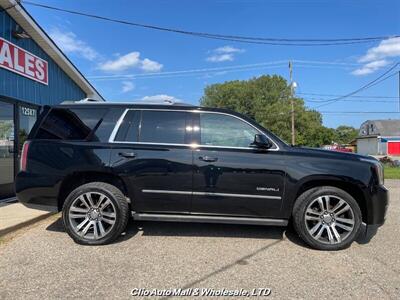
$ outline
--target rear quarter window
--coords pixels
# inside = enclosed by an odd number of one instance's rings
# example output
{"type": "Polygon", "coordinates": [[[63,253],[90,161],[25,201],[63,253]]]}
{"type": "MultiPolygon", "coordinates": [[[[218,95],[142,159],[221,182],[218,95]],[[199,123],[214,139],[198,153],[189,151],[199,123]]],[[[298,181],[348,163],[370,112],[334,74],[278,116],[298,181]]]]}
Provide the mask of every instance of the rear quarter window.
{"type": "Polygon", "coordinates": [[[99,108],[52,108],[41,124],[35,137],[37,139],[73,140],[85,140],[91,136],[95,137],[93,134],[95,129],[100,126],[107,109],[99,108]]]}

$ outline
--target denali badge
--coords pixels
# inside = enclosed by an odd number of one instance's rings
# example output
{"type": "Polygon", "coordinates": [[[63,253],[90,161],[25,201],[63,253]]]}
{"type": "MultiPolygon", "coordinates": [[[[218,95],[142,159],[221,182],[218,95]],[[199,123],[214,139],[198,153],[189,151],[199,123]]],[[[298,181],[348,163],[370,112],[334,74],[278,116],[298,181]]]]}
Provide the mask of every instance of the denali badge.
{"type": "Polygon", "coordinates": [[[257,187],[256,190],[259,191],[266,191],[279,192],[280,189],[279,188],[267,187],[257,187]]]}

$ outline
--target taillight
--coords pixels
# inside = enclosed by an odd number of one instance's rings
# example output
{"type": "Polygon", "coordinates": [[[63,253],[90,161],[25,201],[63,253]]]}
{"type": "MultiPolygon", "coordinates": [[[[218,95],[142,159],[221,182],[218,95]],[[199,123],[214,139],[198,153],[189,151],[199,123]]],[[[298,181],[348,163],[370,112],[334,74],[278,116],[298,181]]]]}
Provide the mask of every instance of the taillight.
{"type": "Polygon", "coordinates": [[[26,141],[23,145],[21,156],[20,163],[20,171],[26,171],[27,163],[27,159],[28,153],[30,142],[28,141],[26,141]]]}

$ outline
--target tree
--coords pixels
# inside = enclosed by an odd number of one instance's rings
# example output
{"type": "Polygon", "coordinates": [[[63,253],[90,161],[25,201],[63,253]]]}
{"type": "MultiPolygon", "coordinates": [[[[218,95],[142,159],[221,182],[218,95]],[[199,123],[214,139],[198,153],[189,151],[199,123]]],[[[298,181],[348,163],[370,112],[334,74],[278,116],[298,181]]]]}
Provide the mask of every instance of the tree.
{"type": "Polygon", "coordinates": [[[335,141],[336,142],[339,144],[348,144],[355,139],[358,135],[358,130],[353,127],[349,126],[342,125],[338,127],[337,127],[335,131],[336,138],[335,141]]]}
{"type": "MultiPolygon", "coordinates": [[[[283,77],[275,75],[272,76],[266,75],[261,77],[240,81],[230,81],[223,83],[210,85],[205,88],[204,95],[200,101],[201,105],[212,107],[226,108],[234,110],[244,114],[253,119],[286,141],[290,141],[291,137],[291,109],[289,97],[290,93],[290,89],[287,82],[283,77]]],[[[335,136],[333,129],[328,129],[322,125],[322,117],[320,113],[314,110],[307,110],[301,98],[295,98],[295,111],[296,119],[295,123],[296,129],[296,144],[318,147],[324,144],[330,144],[335,136]]]]}

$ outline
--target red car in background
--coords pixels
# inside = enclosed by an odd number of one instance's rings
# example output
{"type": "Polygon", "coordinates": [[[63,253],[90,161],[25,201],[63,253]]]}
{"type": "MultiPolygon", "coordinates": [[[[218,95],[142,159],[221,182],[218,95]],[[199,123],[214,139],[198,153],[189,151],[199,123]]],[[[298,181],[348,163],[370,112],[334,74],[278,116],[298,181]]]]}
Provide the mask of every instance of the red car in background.
{"type": "Polygon", "coordinates": [[[336,145],[327,145],[323,147],[323,149],[328,150],[342,152],[347,152],[352,153],[353,151],[353,150],[344,146],[335,144],[336,145]]]}

